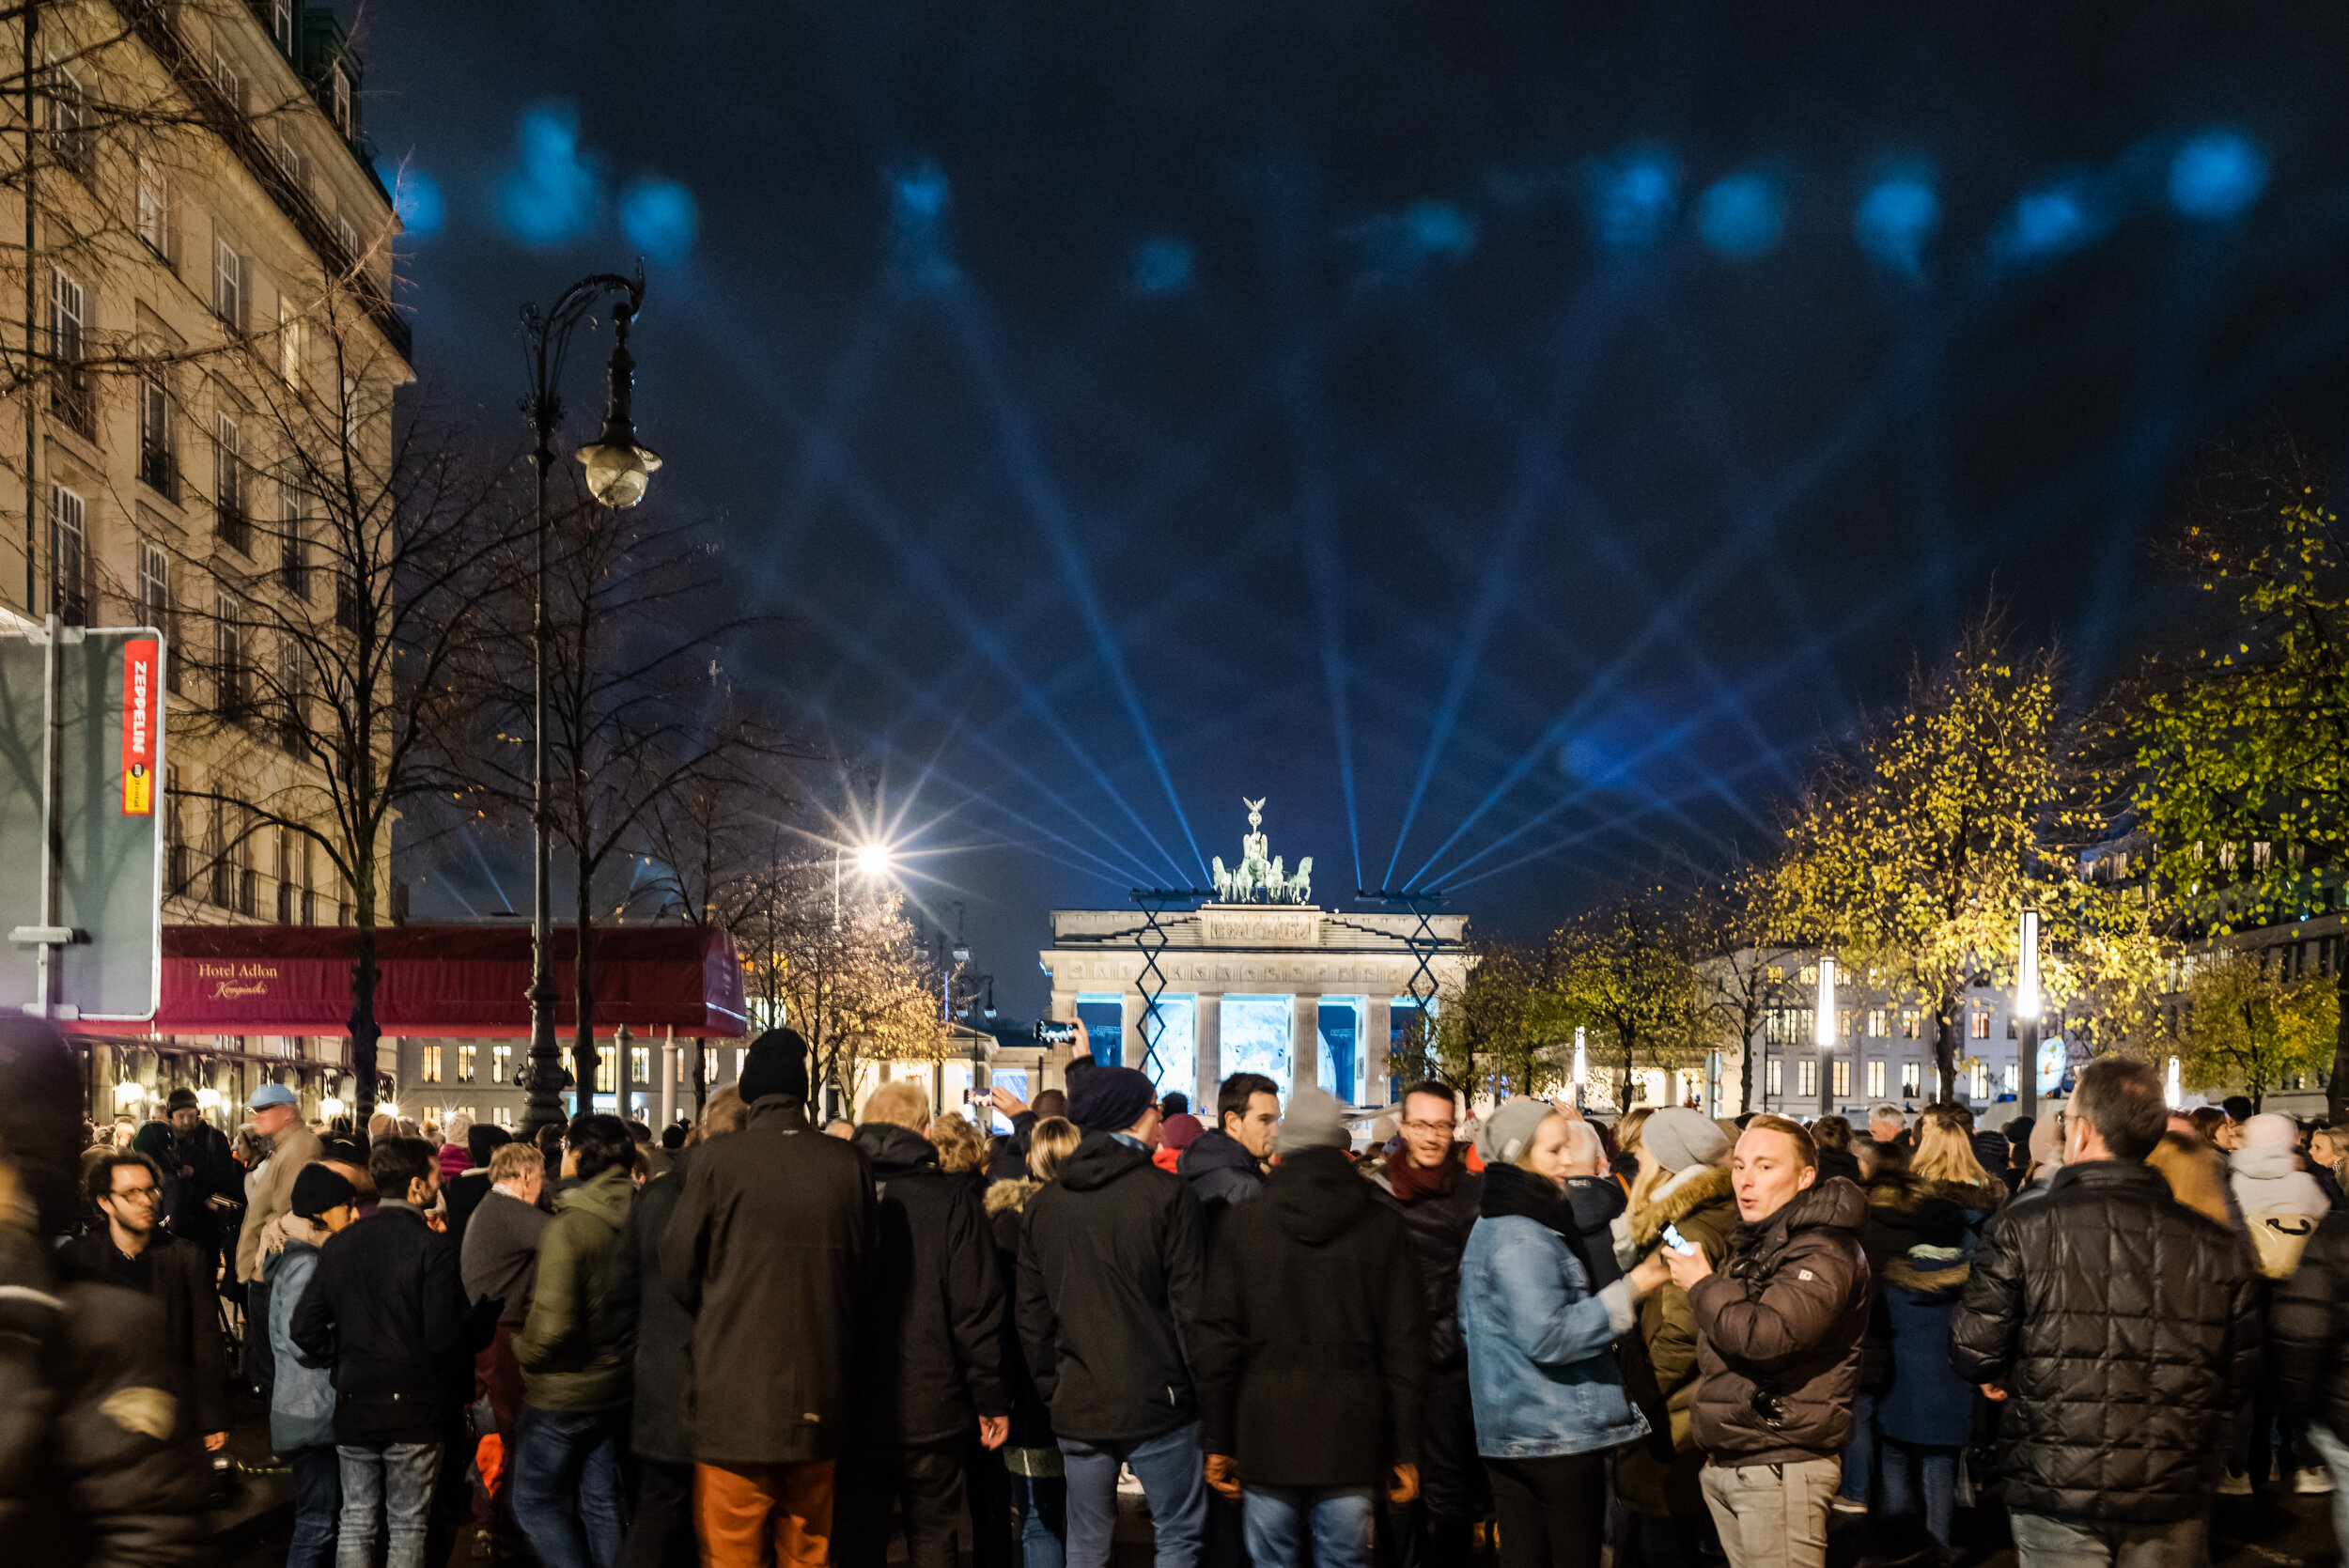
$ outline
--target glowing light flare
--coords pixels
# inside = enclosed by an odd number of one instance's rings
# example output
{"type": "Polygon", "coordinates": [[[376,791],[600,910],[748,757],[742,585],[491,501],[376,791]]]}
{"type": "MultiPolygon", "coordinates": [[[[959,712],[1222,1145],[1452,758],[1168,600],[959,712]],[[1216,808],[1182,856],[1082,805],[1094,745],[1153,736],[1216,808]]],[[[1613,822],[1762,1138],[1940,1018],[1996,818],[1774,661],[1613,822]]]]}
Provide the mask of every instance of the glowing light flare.
{"type": "Polygon", "coordinates": [[[621,195],[618,211],[624,233],[636,248],[657,260],[673,261],[680,259],[691,251],[698,229],[697,202],[691,189],[677,181],[655,178],[638,180],[621,195]]]}
{"type": "Polygon", "coordinates": [[[1921,172],[1894,173],[1877,181],[1863,194],[1854,216],[1854,236],[1862,250],[1881,264],[1913,278],[1921,272],[1924,251],[1937,232],[1940,220],[1939,200],[1932,182],[1921,172]]]}
{"type": "Polygon", "coordinates": [[[2181,1068],[2181,1059],[2173,1054],[2168,1059],[2166,1083],[2166,1104],[2171,1111],[2183,1110],[2183,1096],[2181,1068]]]}
{"type": "Polygon", "coordinates": [[[2017,977],[2015,1014],[2019,1020],[2035,1021],[2041,1017],[2042,1005],[2039,951],[2039,918],[2036,910],[2025,909],[2020,913],[2017,977]]]}
{"type": "Polygon", "coordinates": [[[1675,199],[1676,171],[1670,156],[1659,151],[1639,148],[1610,159],[1595,161],[1588,170],[1589,218],[1600,242],[1611,249],[1630,249],[1644,246],[1661,236],[1670,224],[1675,199]]]}
{"type": "Polygon", "coordinates": [[[859,874],[869,879],[879,879],[887,876],[894,866],[894,853],[887,846],[876,843],[860,846],[854,853],[854,862],[859,874]]]}
{"type": "Polygon", "coordinates": [[[196,1091],[196,1097],[199,1108],[207,1111],[216,1110],[222,1102],[222,1095],[216,1088],[206,1087],[196,1091]]]}
{"type": "Polygon", "coordinates": [[[135,1080],[126,1080],[116,1085],[112,1093],[118,1108],[135,1107],[147,1097],[147,1091],[145,1085],[135,1080]]]}
{"type": "Polygon", "coordinates": [[[1822,955],[1817,962],[1817,994],[1814,1025],[1814,1043],[1822,1055],[1834,1047],[1838,1037],[1836,1009],[1837,961],[1832,955],[1822,955]]]}
{"type": "Polygon", "coordinates": [[[322,1118],[330,1122],[346,1114],[348,1109],[344,1101],[337,1096],[328,1095],[319,1102],[319,1111],[322,1118]]]}
{"type": "Polygon", "coordinates": [[[1726,256],[1741,259],[1760,256],[1773,247],[1781,236],[1784,222],[1784,199],[1775,183],[1763,174],[1747,172],[1728,176],[1706,189],[1699,198],[1696,218],[1699,234],[1708,246],[1726,256]]]}
{"type": "Polygon", "coordinates": [[[497,206],[500,221],[509,235],[535,247],[559,246],[584,234],[592,222],[599,203],[599,174],[596,160],[582,147],[578,110],[575,104],[558,101],[526,111],[519,128],[520,166],[500,184],[497,206]]]}
{"type": "Polygon", "coordinates": [[[2264,190],[2268,172],[2266,159],[2255,144],[2234,131],[2212,129],[2186,140],[2173,156],[2169,172],[2168,192],[2172,207],[2185,217],[2203,222],[2235,217],[2254,204],[2264,190]]]}
{"type": "Polygon", "coordinates": [[[1578,1103],[1588,1083],[1588,1066],[1584,1026],[1577,1026],[1575,1033],[1575,1046],[1572,1072],[1572,1081],[1577,1092],[1578,1103]]]}

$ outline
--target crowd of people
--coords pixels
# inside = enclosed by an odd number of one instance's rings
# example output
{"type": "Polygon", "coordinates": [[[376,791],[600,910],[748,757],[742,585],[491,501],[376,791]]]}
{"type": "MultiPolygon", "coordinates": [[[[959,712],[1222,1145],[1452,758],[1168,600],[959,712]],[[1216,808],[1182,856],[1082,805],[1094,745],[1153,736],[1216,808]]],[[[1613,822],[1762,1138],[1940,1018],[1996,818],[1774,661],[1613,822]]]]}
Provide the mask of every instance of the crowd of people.
{"type": "Polygon", "coordinates": [[[1821,1568],[1830,1529],[1857,1531],[1865,1560],[1938,1568],[2004,1527],[2027,1568],[2199,1568],[2216,1497],[2264,1483],[2330,1493],[2349,1541],[2349,1209],[2335,1214],[2349,1129],[2310,1129],[2241,1102],[2173,1116],[2150,1068],[2120,1058],[2091,1063],[2061,1110],[1991,1132],[1960,1105],[1799,1121],[1664,1108],[1601,1123],[1567,1103],[1513,1097],[1472,1118],[1449,1086],[1416,1083],[1372,1129],[1324,1092],[1235,1073],[1205,1115],[1133,1069],[1079,1062],[1032,1106],[997,1092],[1007,1136],[932,1109],[917,1083],[883,1083],[850,1126],[812,1121],[804,1044],[770,1031],[689,1130],[585,1113],[527,1143],[490,1126],[372,1127],[365,1141],[304,1124],[288,1090],[262,1087],[234,1143],[176,1095],[146,1129],[75,1133],[78,1071],[45,1025],[0,1019],[0,1533],[42,1563],[205,1561],[206,1451],[221,1448],[238,1383],[261,1402],[296,1498],[288,1564],[405,1568],[524,1557],[552,1568],[882,1564],[896,1535],[915,1567],[1106,1568],[1125,1479],[1143,1494],[1159,1568],[1461,1568],[1480,1555],[1532,1568],[1821,1568]]]}

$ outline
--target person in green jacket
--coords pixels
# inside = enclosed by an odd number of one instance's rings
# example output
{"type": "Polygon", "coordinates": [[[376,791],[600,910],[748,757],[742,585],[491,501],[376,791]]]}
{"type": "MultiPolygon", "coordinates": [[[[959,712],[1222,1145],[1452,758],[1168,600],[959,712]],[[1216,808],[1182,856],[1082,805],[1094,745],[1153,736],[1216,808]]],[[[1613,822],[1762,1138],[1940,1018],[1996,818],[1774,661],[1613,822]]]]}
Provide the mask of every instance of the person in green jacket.
{"type": "Polygon", "coordinates": [[[625,1124],[611,1114],[574,1117],[565,1135],[562,1175],[577,1179],[558,1199],[556,1214],[541,1235],[532,1309],[512,1346],[524,1382],[514,1469],[514,1515],[544,1568],[612,1568],[621,1546],[619,1451],[626,1429],[630,1389],[629,1360],[616,1337],[598,1338],[594,1313],[633,1198],[634,1146],[625,1124]]]}

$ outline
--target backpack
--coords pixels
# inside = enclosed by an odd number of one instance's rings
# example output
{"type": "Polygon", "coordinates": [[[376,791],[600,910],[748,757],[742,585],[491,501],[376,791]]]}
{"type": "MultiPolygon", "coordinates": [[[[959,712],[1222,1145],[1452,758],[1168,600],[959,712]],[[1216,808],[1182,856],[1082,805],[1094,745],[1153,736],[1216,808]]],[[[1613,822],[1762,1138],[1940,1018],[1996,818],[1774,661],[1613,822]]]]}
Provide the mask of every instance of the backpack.
{"type": "Polygon", "coordinates": [[[2248,1219],[2247,1225],[2257,1271],[2263,1277],[2276,1281],[2291,1278],[2316,1226],[2317,1218],[2304,1214],[2271,1214],[2248,1219]]]}

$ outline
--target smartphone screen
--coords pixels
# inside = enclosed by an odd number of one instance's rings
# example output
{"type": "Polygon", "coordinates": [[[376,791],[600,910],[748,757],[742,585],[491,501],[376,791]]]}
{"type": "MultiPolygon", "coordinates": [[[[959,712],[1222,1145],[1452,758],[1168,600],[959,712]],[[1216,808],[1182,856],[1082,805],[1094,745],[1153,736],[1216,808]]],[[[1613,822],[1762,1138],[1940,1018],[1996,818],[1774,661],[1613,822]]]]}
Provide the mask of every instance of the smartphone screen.
{"type": "Polygon", "coordinates": [[[1668,1224],[1663,1234],[1663,1239],[1666,1245],[1678,1253],[1685,1256],[1693,1255],[1698,1250],[1695,1245],[1687,1241],[1678,1232],[1675,1225],[1668,1224]]]}

